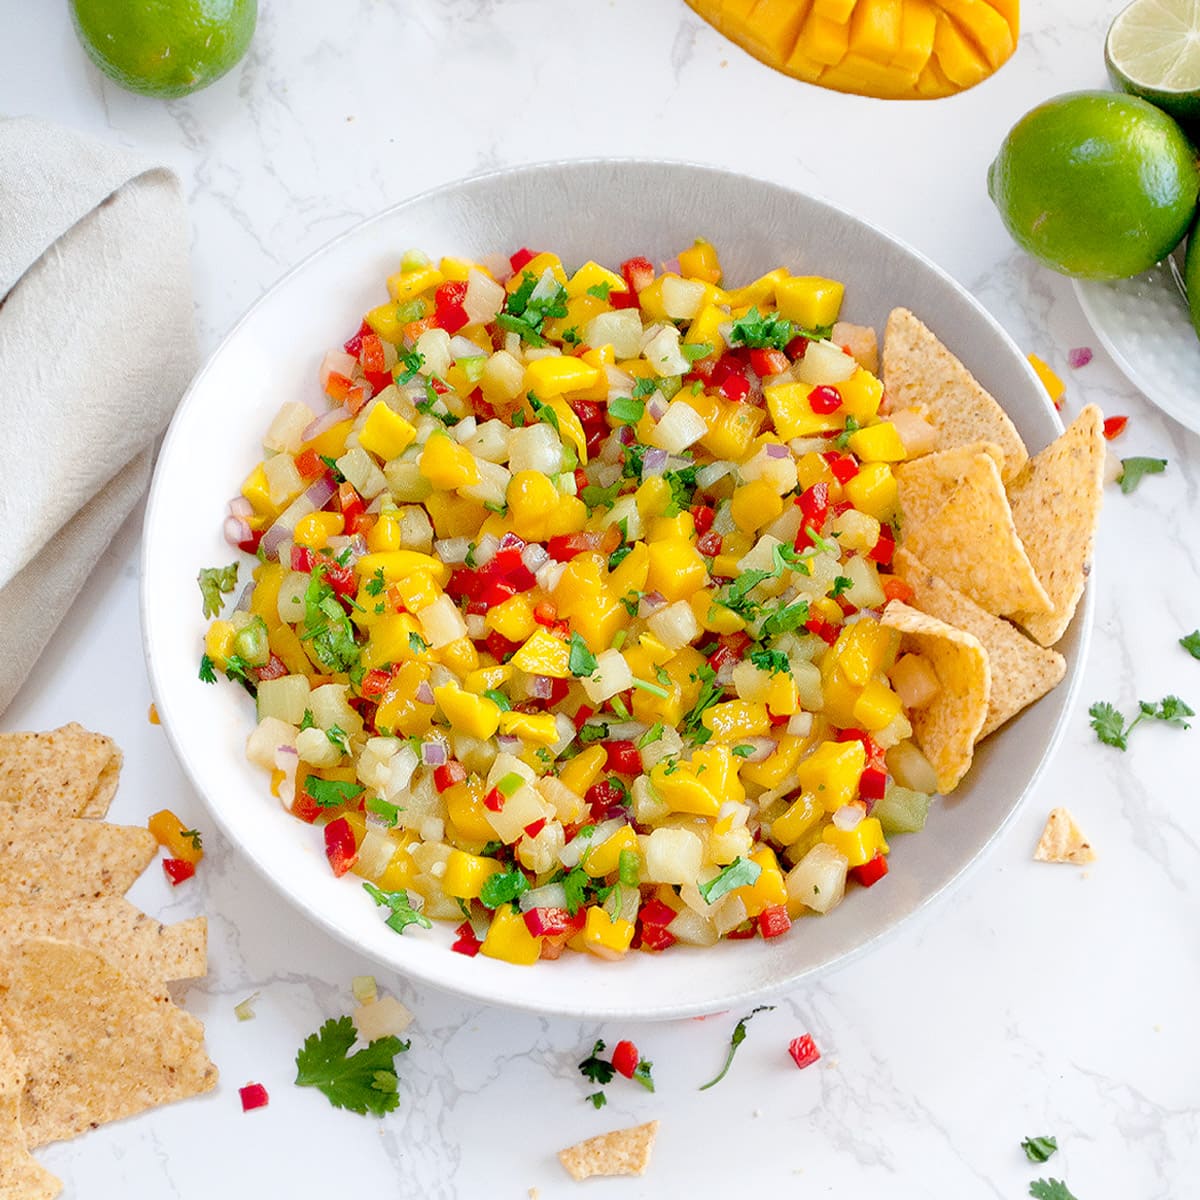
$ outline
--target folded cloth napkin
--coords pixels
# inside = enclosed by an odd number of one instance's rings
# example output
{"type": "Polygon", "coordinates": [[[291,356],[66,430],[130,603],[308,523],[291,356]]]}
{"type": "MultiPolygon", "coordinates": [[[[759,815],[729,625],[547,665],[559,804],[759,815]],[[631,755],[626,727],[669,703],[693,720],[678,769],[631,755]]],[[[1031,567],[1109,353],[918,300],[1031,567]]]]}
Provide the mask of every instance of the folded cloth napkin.
{"type": "Polygon", "coordinates": [[[156,438],[162,432],[195,368],[197,358],[188,257],[189,226],[178,180],[173,174],[129,151],[45,122],[20,118],[0,121],[0,714],[10,702],[114,535],[147,486],[156,438]]]}

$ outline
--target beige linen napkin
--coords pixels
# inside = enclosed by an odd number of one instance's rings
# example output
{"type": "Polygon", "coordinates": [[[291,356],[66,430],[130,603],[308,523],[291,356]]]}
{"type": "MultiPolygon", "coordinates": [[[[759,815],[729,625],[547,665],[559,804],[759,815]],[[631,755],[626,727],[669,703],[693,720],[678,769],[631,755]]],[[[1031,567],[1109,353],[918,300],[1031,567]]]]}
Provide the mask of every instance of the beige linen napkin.
{"type": "Polygon", "coordinates": [[[0,713],[9,703],[115,533],[147,486],[156,436],[161,433],[195,368],[196,350],[188,258],[188,221],[177,177],[131,152],[44,122],[22,118],[0,121],[0,713]]]}

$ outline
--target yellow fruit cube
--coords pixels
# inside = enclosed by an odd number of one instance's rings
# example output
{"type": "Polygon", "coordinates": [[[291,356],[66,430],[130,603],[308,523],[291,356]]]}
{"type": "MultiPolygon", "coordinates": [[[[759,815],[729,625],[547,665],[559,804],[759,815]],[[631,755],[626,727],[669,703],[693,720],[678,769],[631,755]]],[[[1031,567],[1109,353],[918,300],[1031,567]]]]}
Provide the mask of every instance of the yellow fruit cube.
{"type": "Polygon", "coordinates": [[[618,870],[621,851],[638,852],[639,846],[637,834],[631,826],[624,825],[599,844],[585,851],[581,863],[586,873],[594,878],[600,878],[618,870]]]}
{"type": "Polygon", "coordinates": [[[417,657],[420,652],[412,635],[420,636],[420,625],[409,613],[380,615],[370,626],[370,637],[362,653],[363,665],[371,669],[382,667],[389,663],[406,662],[417,657]]]}
{"type": "Polygon", "coordinates": [[[445,716],[454,728],[473,737],[486,740],[495,734],[500,724],[501,710],[497,704],[487,697],[466,692],[457,683],[447,683],[433,689],[435,700],[445,716]]]}
{"type": "Polygon", "coordinates": [[[897,632],[869,617],[863,618],[842,630],[829,655],[851,683],[861,688],[880,672],[890,670],[895,659],[899,638],[897,632]]]}
{"type": "Polygon", "coordinates": [[[715,285],[720,283],[722,271],[716,249],[710,243],[698,238],[692,246],[680,253],[678,257],[681,272],[684,277],[698,279],[715,285]]]}
{"type": "Polygon", "coordinates": [[[232,654],[236,631],[230,621],[216,620],[209,627],[205,636],[205,652],[217,668],[223,670],[232,654]]]}
{"type": "Polygon", "coordinates": [[[734,492],[731,503],[731,514],[738,527],[748,533],[753,533],[777,518],[783,513],[784,501],[767,479],[758,478],[740,487],[734,492]]]}
{"type": "Polygon", "coordinates": [[[328,543],[329,539],[342,533],[344,526],[344,519],[341,513],[318,511],[308,514],[297,521],[293,534],[293,540],[298,544],[317,550],[323,549],[328,543]]]}
{"type": "Polygon", "coordinates": [[[689,540],[674,537],[648,545],[648,560],[647,589],[659,592],[670,602],[684,599],[704,586],[708,579],[705,561],[696,546],[689,540]]]}
{"type": "Polygon", "coordinates": [[[541,940],[530,933],[522,916],[508,904],[503,904],[495,912],[480,951],[485,956],[520,965],[531,965],[539,959],[541,950],[541,940]]]}
{"type": "Polygon", "coordinates": [[[594,744],[563,765],[557,774],[561,783],[577,794],[581,796],[597,781],[606,764],[607,754],[602,746],[594,744]]]}
{"type": "Polygon", "coordinates": [[[537,628],[515,653],[511,661],[512,666],[528,674],[547,676],[558,679],[572,678],[568,665],[570,651],[567,643],[544,628],[537,628]]]}
{"type": "Polygon", "coordinates": [[[627,292],[628,289],[622,277],[593,261],[589,261],[578,269],[565,285],[568,297],[573,298],[587,294],[589,288],[598,287],[607,283],[610,292],[627,292]]]}
{"type": "Polygon", "coordinates": [[[717,704],[706,709],[702,716],[702,724],[712,732],[717,741],[728,742],[765,735],[771,727],[765,704],[738,699],[717,704]]]}
{"type": "Polygon", "coordinates": [[[531,637],[537,627],[531,602],[526,593],[519,593],[488,610],[485,619],[485,624],[488,629],[496,632],[508,640],[514,642],[522,642],[531,637]]]}
{"type": "Polygon", "coordinates": [[[862,742],[856,740],[842,743],[822,742],[810,756],[799,763],[795,774],[802,790],[813,793],[829,813],[855,799],[861,775],[866,765],[866,753],[862,742]]]}
{"type": "Polygon", "coordinates": [[[478,669],[480,660],[478,651],[469,638],[461,637],[446,644],[435,652],[442,663],[461,677],[466,677],[472,674],[478,669]]]}
{"type": "Polygon", "coordinates": [[[853,712],[857,725],[868,732],[875,732],[885,728],[900,714],[902,706],[900,698],[890,687],[878,680],[872,680],[865,685],[854,705],[853,712]]]}
{"type": "Polygon", "coordinates": [[[398,346],[404,338],[403,323],[398,316],[398,305],[393,302],[380,305],[368,311],[364,319],[374,332],[385,341],[398,346]]]}
{"type": "Polygon", "coordinates": [[[621,918],[612,919],[605,910],[596,906],[588,907],[582,938],[586,950],[600,957],[611,960],[619,959],[626,953],[633,939],[635,928],[632,923],[621,918]]]}
{"type": "Polygon", "coordinates": [[[889,847],[884,837],[880,821],[873,817],[864,817],[853,830],[843,830],[830,823],[822,831],[822,841],[832,846],[845,856],[851,868],[863,865],[875,858],[877,854],[888,854],[889,847]]]}
{"type": "Polygon", "coordinates": [[[511,476],[507,490],[508,515],[516,533],[527,541],[544,540],[547,536],[548,522],[562,496],[549,478],[540,472],[532,470],[522,470],[511,476]]]}
{"type": "Polygon", "coordinates": [[[889,421],[884,421],[856,431],[849,436],[848,447],[862,462],[901,462],[907,458],[907,453],[896,426],[889,421]]]}
{"type": "Polygon", "coordinates": [[[359,436],[360,446],[386,461],[397,457],[415,440],[416,430],[405,418],[383,403],[375,403],[371,409],[359,436]]]}
{"type": "Polygon", "coordinates": [[[770,847],[765,846],[749,856],[749,861],[756,863],[760,868],[760,874],[754,884],[735,889],[734,893],[744,902],[748,916],[755,917],[766,908],[787,904],[787,888],[774,851],[770,847]]]}
{"type": "Polygon", "coordinates": [[[862,464],[858,473],[844,485],[845,498],[851,502],[855,508],[881,521],[888,521],[895,513],[898,506],[898,485],[890,466],[884,462],[871,462],[862,464]]]}
{"type": "Polygon", "coordinates": [[[740,774],[743,779],[770,790],[780,785],[794,769],[808,743],[808,739],[786,734],[779,741],[776,751],[760,763],[743,763],[740,769],[740,774]]]}
{"type": "Polygon", "coordinates": [[[434,578],[428,571],[422,569],[413,571],[399,580],[394,586],[404,606],[410,613],[417,614],[434,604],[440,597],[442,593],[434,578]]]}
{"type": "Polygon", "coordinates": [[[504,869],[501,863],[494,859],[471,854],[459,849],[452,849],[445,862],[445,871],[442,877],[442,888],[448,896],[464,899],[477,898],[488,878],[504,869]]]}
{"type": "Polygon", "coordinates": [[[775,299],[778,311],[785,317],[805,329],[813,330],[831,325],[837,321],[844,293],[844,285],[838,281],[816,276],[793,276],[776,284],[775,299]]]}
{"type": "Polygon", "coordinates": [[[437,286],[444,281],[442,274],[430,264],[408,271],[402,271],[388,277],[387,286],[389,294],[394,301],[399,302],[412,299],[437,286]]]}
{"type": "Polygon", "coordinates": [[[650,773],[651,782],[657,793],[673,812],[692,813],[703,816],[716,817],[721,803],[701,780],[690,764],[677,762],[673,760],[664,760],[654,765],[650,773]]]}
{"type": "Polygon", "coordinates": [[[424,447],[418,460],[419,472],[436,488],[450,490],[476,484],[480,481],[480,474],[474,458],[469,450],[442,432],[435,432],[424,447]]]}
{"type": "Polygon", "coordinates": [[[474,843],[486,843],[496,836],[487,816],[487,811],[482,802],[486,789],[475,776],[467,780],[452,786],[442,793],[442,798],[446,805],[449,818],[454,828],[465,839],[474,843]]]}
{"type": "Polygon", "coordinates": [[[554,715],[550,713],[527,713],[512,711],[500,712],[499,730],[502,735],[519,737],[523,741],[539,746],[554,745],[560,738],[554,715]]]}
{"type": "Polygon", "coordinates": [[[883,383],[876,376],[860,367],[850,378],[835,385],[842,398],[842,407],[838,412],[844,416],[852,416],[861,425],[865,425],[876,417],[883,397],[883,383]]]}
{"type": "Polygon", "coordinates": [[[585,363],[582,359],[568,356],[557,356],[533,360],[525,367],[524,388],[544,400],[578,389],[594,387],[599,377],[600,369],[585,363]]]}
{"type": "Polygon", "coordinates": [[[423,572],[440,585],[447,583],[450,576],[450,567],[434,556],[407,549],[365,554],[354,565],[359,576],[369,579],[382,569],[384,581],[389,584],[398,582],[415,572],[423,572]]]}
{"type": "Polygon", "coordinates": [[[784,846],[792,845],[811,829],[824,814],[824,807],[812,792],[803,792],[789,807],[785,812],[772,823],[770,831],[772,838],[784,846]]]}
{"type": "Polygon", "coordinates": [[[843,429],[844,419],[840,412],[826,413],[814,413],[808,399],[812,387],[802,383],[782,383],[770,385],[764,388],[764,395],[778,435],[785,440],[801,437],[807,437],[824,432],[843,429]]]}

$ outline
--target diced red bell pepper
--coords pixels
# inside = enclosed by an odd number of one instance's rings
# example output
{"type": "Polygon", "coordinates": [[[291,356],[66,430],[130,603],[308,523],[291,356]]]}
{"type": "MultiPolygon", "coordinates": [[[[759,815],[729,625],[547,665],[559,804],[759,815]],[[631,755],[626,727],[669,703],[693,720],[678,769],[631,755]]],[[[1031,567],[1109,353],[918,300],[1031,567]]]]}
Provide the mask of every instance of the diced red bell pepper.
{"type": "Polygon", "coordinates": [[[514,274],[520,272],[533,258],[537,257],[538,252],[532,250],[528,248],[523,247],[510,256],[510,265],[514,274]]]}
{"type": "Polygon", "coordinates": [[[451,760],[446,763],[435,768],[434,773],[434,781],[436,792],[441,793],[462,782],[467,778],[467,771],[465,766],[457,760],[451,760]]]}
{"type": "Polygon", "coordinates": [[[527,911],[523,915],[526,926],[532,936],[568,937],[583,928],[587,915],[581,908],[573,917],[565,907],[538,907],[527,911]]]}
{"type": "Polygon", "coordinates": [[[640,1061],[640,1055],[634,1043],[628,1040],[621,1040],[614,1047],[611,1060],[614,1069],[625,1078],[632,1078],[640,1061]]]}
{"type": "Polygon", "coordinates": [[[378,668],[368,671],[364,677],[360,686],[361,695],[371,699],[379,699],[386,692],[392,677],[390,672],[378,668]]]}
{"type": "Polygon", "coordinates": [[[805,624],[805,630],[819,637],[831,646],[836,641],[839,633],[839,627],[818,616],[813,616],[805,624]]]}
{"type": "Polygon", "coordinates": [[[263,536],[264,530],[252,530],[250,537],[238,543],[238,549],[247,554],[256,554],[263,536]]]}
{"type": "Polygon", "coordinates": [[[523,827],[523,833],[531,839],[536,838],[545,827],[548,819],[543,817],[536,820],[523,827]]]}
{"type": "Polygon", "coordinates": [[[260,1083],[251,1083],[238,1089],[243,1111],[243,1113],[268,1106],[269,1098],[266,1088],[260,1083]]]}
{"type": "Polygon", "coordinates": [[[503,792],[497,787],[492,787],[485,795],[483,799],[484,807],[493,812],[500,812],[504,807],[506,798],[503,792]]]}
{"type": "Polygon", "coordinates": [[[323,577],[338,595],[344,597],[355,597],[358,587],[358,579],[356,573],[352,567],[348,565],[343,566],[331,560],[325,560],[323,577]]]}
{"type": "Polygon", "coordinates": [[[831,472],[839,483],[845,484],[859,473],[859,466],[851,457],[834,452],[827,452],[822,455],[829,467],[831,472]]]}
{"type": "Polygon", "coordinates": [[[788,1046],[788,1051],[798,1068],[802,1069],[818,1061],[821,1056],[819,1051],[816,1047],[811,1035],[806,1034],[792,1040],[788,1046]]]}
{"type": "Polygon", "coordinates": [[[641,906],[638,913],[638,919],[641,924],[664,926],[669,925],[677,915],[677,911],[660,899],[653,898],[641,906]]]}
{"type": "Polygon", "coordinates": [[[593,784],[585,794],[585,801],[589,806],[593,820],[597,822],[609,819],[626,811],[625,806],[626,793],[618,784],[611,780],[606,779],[593,784]]]}
{"type": "Polygon", "coordinates": [[[809,404],[813,412],[820,415],[827,415],[832,413],[842,406],[843,400],[840,392],[833,385],[820,385],[810,390],[808,397],[809,404]]]}
{"type": "Polygon", "coordinates": [[[464,921],[456,930],[457,939],[451,946],[452,951],[471,957],[477,955],[482,945],[481,941],[477,938],[470,921],[464,921]]]}
{"type": "Polygon", "coordinates": [[[195,864],[185,860],[173,858],[163,859],[163,869],[168,879],[173,886],[177,886],[184,881],[191,878],[195,875],[195,864]]]}
{"type": "Polygon", "coordinates": [[[622,775],[638,776],[643,772],[643,766],[640,751],[631,740],[602,742],[606,755],[606,769],[622,775]]]}
{"type": "Polygon", "coordinates": [[[880,581],[886,600],[896,600],[905,603],[912,599],[913,589],[905,580],[893,575],[885,575],[880,577],[880,581]]]}
{"type": "Polygon", "coordinates": [[[823,481],[815,484],[804,490],[794,501],[803,513],[802,525],[794,541],[794,548],[798,551],[803,551],[813,544],[811,533],[820,534],[829,515],[829,485],[823,481]]]}
{"type": "Polygon", "coordinates": [[[335,876],[342,876],[353,866],[358,856],[358,849],[353,830],[345,816],[330,821],[324,828],[324,839],[326,855],[335,876]]]}
{"type": "Polygon", "coordinates": [[[542,601],[535,606],[533,615],[536,623],[545,626],[552,626],[557,620],[557,607],[552,601],[542,601]]]}
{"type": "Polygon", "coordinates": [[[640,307],[636,291],[611,291],[607,301],[614,310],[620,310],[640,307]]]}
{"type": "Polygon", "coordinates": [[[749,940],[753,938],[757,935],[758,929],[756,922],[748,919],[740,925],[729,931],[725,934],[726,940],[749,940]]]}
{"type": "Polygon", "coordinates": [[[382,339],[374,332],[363,335],[360,349],[358,356],[365,374],[385,372],[387,368],[382,339]]]}
{"type": "Polygon", "coordinates": [[[351,379],[338,372],[332,372],[328,375],[325,385],[325,391],[327,396],[336,403],[343,403],[348,397],[353,386],[351,379]]]}
{"type": "Polygon", "coordinates": [[[723,536],[710,530],[697,539],[697,548],[701,554],[707,557],[713,557],[721,553],[723,542],[723,536]]]}
{"type": "Polygon", "coordinates": [[[695,531],[698,536],[708,533],[712,527],[715,516],[715,510],[711,505],[702,504],[694,506],[691,510],[695,531]]]}
{"type": "Polygon", "coordinates": [[[788,370],[790,364],[786,355],[779,350],[763,348],[751,350],[750,359],[751,366],[760,377],[766,377],[780,374],[788,370]]]}
{"type": "Polygon", "coordinates": [[[750,381],[743,374],[730,373],[719,385],[718,390],[726,399],[736,402],[744,402],[751,389],[750,381]]]}
{"type": "Polygon", "coordinates": [[[276,654],[271,653],[268,663],[253,670],[259,682],[277,679],[289,674],[286,664],[276,654]]]}
{"type": "Polygon", "coordinates": [[[801,335],[798,335],[790,341],[786,347],[786,355],[794,362],[803,359],[809,345],[810,339],[801,335]]]}
{"type": "Polygon", "coordinates": [[[1121,435],[1127,426],[1128,422],[1128,417],[1119,415],[1105,419],[1103,423],[1102,430],[1104,438],[1111,441],[1121,435]]]}
{"type": "Polygon", "coordinates": [[[505,663],[520,648],[521,644],[506,638],[495,631],[491,631],[485,639],[485,647],[499,663],[505,663]]]}
{"type": "Polygon", "coordinates": [[[357,357],[359,356],[363,338],[373,333],[371,326],[364,320],[355,334],[344,343],[344,348],[345,352],[357,357]]]}
{"type": "Polygon", "coordinates": [[[464,306],[467,288],[467,283],[459,281],[441,283],[435,290],[435,325],[453,335],[467,325],[470,320],[464,306]]]}
{"type": "Polygon", "coordinates": [[[894,534],[890,525],[883,524],[880,531],[880,535],[875,545],[868,553],[867,557],[871,560],[885,566],[891,565],[895,550],[895,543],[894,534]]]}
{"type": "Polygon", "coordinates": [[[371,396],[377,395],[394,382],[391,372],[386,370],[380,371],[364,370],[364,377],[371,386],[371,396]]]}
{"type": "Polygon", "coordinates": [[[865,887],[871,887],[880,879],[888,873],[887,857],[881,853],[877,853],[875,857],[866,863],[852,868],[849,873],[858,883],[865,887]]]}
{"type": "Polygon", "coordinates": [[[294,543],[291,548],[290,565],[293,571],[305,573],[311,573],[313,567],[320,557],[308,546],[294,543]]]}
{"type": "Polygon", "coordinates": [[[656,273],[652,263],[644,257],[639,256],[630,258],[621,264],[621,272],[631,293],[638,293],[654,281],[656,273]]]}
{"type": "Polygon", "coordinates": [[[577,732],[595,712],[596,710],[585,704],[580,706],[572,720],[577,732]]]}
{"type": "Polygon", "coordinates": [[[326,465],[315,451],[311,449],[304,449],[295,456],[295,466],[302,479],[308,480],[317,478],[327,470],[326,465]]]}
{"type": "Polygon", "coordinates": [[[764,939],[777,937],[787,932],[791,926],[791,920],[784,905],[768,906],[757,917],[759,932],[764,939]]]}
{"type": "Polygon", "coordinates": [[[312,825],[325,811],[304,789],[301,778],[297,777],[293,803],[291,810],[292,815],[312,825]]]}
{"type": "Polygon", "coordinates": [[[654,951],[661,951],[667,949],[677,941],[676,937],[663,925],[643,925],[639,933],[641,947],[654,951]]]}
{"type": "Polygon", "coordinates": [[[337,496],[338,508],[347,522],[352,518],[361,515],[365,510],[365,502],[352,484],[344,481],[338,485],[337,496]]]}
{"type": "Polygon", "coordinates": [[[621,538],[620,531],[614,526],[610,526],[605,531],[582,531],[569,534],[552,536],[545,545],[551,558],[561,562],[568,561],[581,553],[594,552],[611,554],[620,543],[621,538]]]}

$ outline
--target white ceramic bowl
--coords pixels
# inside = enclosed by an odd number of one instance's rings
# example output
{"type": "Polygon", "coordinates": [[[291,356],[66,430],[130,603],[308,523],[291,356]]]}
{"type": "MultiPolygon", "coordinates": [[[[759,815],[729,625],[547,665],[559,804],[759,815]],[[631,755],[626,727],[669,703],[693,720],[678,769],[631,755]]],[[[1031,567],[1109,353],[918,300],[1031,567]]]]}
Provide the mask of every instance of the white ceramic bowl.
{"type": "Polygon", "coordinates": [[[998,325],[965,290],[927,260],[871,226],[807,195],[717,169],[654,162],[600,161],[534,166],[474,178],[403,202],[343,235],[289,273],[246,314],[195,378],[166,436],[151,493],[144,531],[142,611],[145,646],[157,707],[176,753],[224,832],[246,860],[316,923],[369,957],[406,975],[465,996],[524,1009],[596,1019],[671,1018],[722,1010],[790,986],[867,948],[947,889],[981,854],[1015,812],[1056,742],[1080,669],[1092,609],[1086,599],[1062,647],[1070,663],[1065,683],[984,744],[966,781],[951,801],[935,805],[925,833],[896,839],[886,880],[869,891],[854,889],[832,915],[802,921],[780,939],[732,942],[705,951],[679,947],[663,955],[632,953],[618,964],[573,954],[528,968],[450,952],[451,926],[395,935],[353,876],[339,880],[328,869],[319,832],[289,816],[269,794],[266,774],[247,762],[242,749],[254,722],[253,706],[240,688],[197,681],[203,629],[196,571],[232,558],[221,534],[226,502],[258,460],[261,434],[284,399],[319,399],[316,376],[322,354],[354,331],[406,248],[475,257],[525,246],[555,249],[570,266],[591,258],[613,264],[635,254],[666,260],[701,235],[718,246],[728,279],[745,281],[779,264],[846,282],[845,317],[881,329],[892,306],[906,305],[923,317],[1004,404],[1030,447],[1038,450],[1058,433],[1060,424],[1024,357],[998,325]]]}

